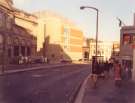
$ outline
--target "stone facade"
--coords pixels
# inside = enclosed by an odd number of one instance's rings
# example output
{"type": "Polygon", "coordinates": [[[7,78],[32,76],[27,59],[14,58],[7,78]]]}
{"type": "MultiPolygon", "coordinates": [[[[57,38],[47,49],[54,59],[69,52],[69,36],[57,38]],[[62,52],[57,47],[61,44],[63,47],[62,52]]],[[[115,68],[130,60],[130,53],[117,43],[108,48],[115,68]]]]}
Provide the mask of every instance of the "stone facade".
{"type": "Polygon", "coordinates": [[[15,23],[20,26],[28,30],[29,30],[29,31],[32,35],[37,36],[37,30],[38,25],[37,21],[38,23],[38,19],[35,15],[25,12],[25,11],[14,8],[13,7],[15,18],[15,23]]]}
{"type": "Polygon", "coordinates": [[[34,36],[26,29],[20,26],[15,23],[15,17],[14,8],[12,6],[12,1],[10,0],[0,0],[0,58],[0,64],[17,63],[20,55],[25,56],[31,56],[35,55],[36,51],[37,44],[36,43],[37,40],[35,36],[34,36]]]}
{"type": "Polygon", "coordinates": [[[113,45],[111,58],[118,58],[120,55],[120,43],[116,41],[112,43],[114,44],[113,45]]]}
{"type": "Polygon", "coordinates": [[[83,34],[81,30],[73,23],[67,19],[59,15],[49,11],[44,11],[40,12],[34,13],[38,18],[39,27],[37,36],[38,46],[38,50],[40,53],[40,54],[45,56],[51,61],[58,61],[58,62],[62,60],[66,60],[68,61],[73,60],[77,60],[82,58],[82,54],[83,38],[83,34]]]}

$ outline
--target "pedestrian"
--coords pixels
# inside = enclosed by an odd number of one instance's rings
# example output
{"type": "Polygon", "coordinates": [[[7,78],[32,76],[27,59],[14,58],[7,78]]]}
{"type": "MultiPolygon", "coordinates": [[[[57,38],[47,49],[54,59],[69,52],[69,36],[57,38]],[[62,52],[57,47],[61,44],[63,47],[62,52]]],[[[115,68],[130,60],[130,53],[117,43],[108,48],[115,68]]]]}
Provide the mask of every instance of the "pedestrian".
{"type": "Polygon", "coordinates": [[[99,68],[98,72],[99,71],[100,78],[104,79],[105,78],[104,71],[104,65],[103,61],[99,61],[99,65],[98,68],[99,66],[98,70],[99,68]]]}
{"type": "Polygon", "coordinates": [[[121,66],[119,62],[119,61],[116,60],[114,64],[114,76],[115,82],[115,86],[120,87],[121,85],[121,66]]]}
{"type": "Polygon", "coordinates": [[[107,60],[104,64],[104,66],[105,78],[108,79],[109,77],[109,73],[110,69],[108,61],[107,60]]]}
{"type": "Polygon", "coordinates": [[[96,59],[97,58],[93,59],[92,64],[92,75],[93,87],[96,88],[97,86],[97,81],[99,70],[98,72],[98,67],[99,65],[96,59]]]}

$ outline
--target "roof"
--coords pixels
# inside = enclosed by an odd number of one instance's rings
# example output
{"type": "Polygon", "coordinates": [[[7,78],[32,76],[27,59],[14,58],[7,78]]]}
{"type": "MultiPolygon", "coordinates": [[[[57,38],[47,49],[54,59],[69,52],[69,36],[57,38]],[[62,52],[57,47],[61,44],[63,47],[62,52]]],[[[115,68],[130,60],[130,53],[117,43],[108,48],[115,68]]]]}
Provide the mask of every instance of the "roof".
{"type": "Polygon", "coordinates": [[[30,37],[37,38],[35,36],[31,34],[31,30],[30,32],[29,30],[25,28],[15,24],[14,27],[14,31],[13,29],[14,33],[19,34],[25,35],[26,37],[30,37]],[[16,30],[17,30],[17,31],[16,32],[16,30]]]}
{"type": "Polygon", "coordinates": [[[14,7],[13,10],[14,8],[14,12],[23,13],[28,16],[31,16],[37,18],[37,16],[27,12],[23,10],[21,10],[17,8],[14,7]]]}

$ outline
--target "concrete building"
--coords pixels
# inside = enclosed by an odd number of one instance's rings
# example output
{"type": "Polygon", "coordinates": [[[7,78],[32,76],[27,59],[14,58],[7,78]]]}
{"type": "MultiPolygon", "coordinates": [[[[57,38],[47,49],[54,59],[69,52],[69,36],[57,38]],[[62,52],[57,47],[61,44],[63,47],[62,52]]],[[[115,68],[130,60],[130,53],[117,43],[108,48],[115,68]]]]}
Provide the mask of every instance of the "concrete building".
{"type": "Polygon", "coordinates": [[[120,54],[120,43],[116,41],[114,43],[113,41],[112,53],[111,58],[119,58],[120,54]]]}
{"type": "Polygon", "coordinates": [[[19,55],[26,56],[30,56],[35,55],[36,49],[36,37],[31,34],[28,30],[20,26],[15,23],[15,17],[13,4],[11,0],[0,0],[0,64],[4,64],[3,65],[13,62],[12,63],[18,60],[19,56],[19,55]]]}
{"type": "MultiPolygon", "coordinates": [[[[109,60],[111,56],[112,52],[113,43],[112,42],[98,41],[97,52],[97,56],[103,56],[104,60],[109,60]]],[[[94,57],[96,54],[96,43],[95,39],[88,39],[87,42],[87,44],[89,48],[89,58],[91,61],[93,55],[94,57]]]]}
{"type": "Polygon", "coordinates": [[[82,54],[83,38],[83,34],[81,30],[73,23],[70,20],[63,17],[55,13],[48,11],[40,11],[42,12],[38,12],[34,13],[38,18],[39,27],[37,36],[38,46],[38,51],[39,51],[41,55],[43,55],[49,59],[51,61],[58,61],[58,62],[62,60],[66,60],[68,61],[73,60],[77,60],[82,58],[82,54]]]}

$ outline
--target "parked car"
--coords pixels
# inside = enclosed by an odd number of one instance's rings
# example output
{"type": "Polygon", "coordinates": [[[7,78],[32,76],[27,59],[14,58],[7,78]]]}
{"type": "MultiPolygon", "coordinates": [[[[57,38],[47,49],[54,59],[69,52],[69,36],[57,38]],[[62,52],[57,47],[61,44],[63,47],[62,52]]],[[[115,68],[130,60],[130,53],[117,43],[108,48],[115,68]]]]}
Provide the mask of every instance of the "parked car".
{"type": "Polygon", "coordinates": [[[37,56],[29,58],[31,59],[31,63],[45,63],[45,60],[43,56],[37,56]]]}
{"type": "Polygon", "coordinates": [[[61,63],[72,63],[72,60],[69,60],[63,59],[62,58],[61,63]]]}

